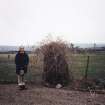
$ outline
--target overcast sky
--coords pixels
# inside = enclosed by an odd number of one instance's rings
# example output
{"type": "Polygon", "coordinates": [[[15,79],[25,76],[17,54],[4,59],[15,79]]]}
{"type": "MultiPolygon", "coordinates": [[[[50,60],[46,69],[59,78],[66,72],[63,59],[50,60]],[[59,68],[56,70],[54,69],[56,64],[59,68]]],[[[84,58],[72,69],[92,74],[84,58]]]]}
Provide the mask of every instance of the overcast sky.
{"type": "Polygon", "coordinates": [[[55,37],[56,36],[60,36],[64,39],[71,42],[76,43],[95,43],[93,42],[100,43],[104,43],[105,41],[105,0],[0,0],[0,45],[32,45],[36,43],[41,41],[43,39],[50,33],[55,37]]]}

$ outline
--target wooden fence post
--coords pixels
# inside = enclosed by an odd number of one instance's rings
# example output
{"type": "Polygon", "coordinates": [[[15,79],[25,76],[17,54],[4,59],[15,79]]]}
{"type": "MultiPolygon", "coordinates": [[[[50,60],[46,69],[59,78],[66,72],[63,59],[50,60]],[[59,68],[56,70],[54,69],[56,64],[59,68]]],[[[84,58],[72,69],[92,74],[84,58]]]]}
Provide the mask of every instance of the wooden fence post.
{"type": "Polygon", "coordinates": [[[88,74],[89,62],[90,57],[88,55],[87,58],[87,63],[85,73],[85,79],[87,79],[88,74]]]}

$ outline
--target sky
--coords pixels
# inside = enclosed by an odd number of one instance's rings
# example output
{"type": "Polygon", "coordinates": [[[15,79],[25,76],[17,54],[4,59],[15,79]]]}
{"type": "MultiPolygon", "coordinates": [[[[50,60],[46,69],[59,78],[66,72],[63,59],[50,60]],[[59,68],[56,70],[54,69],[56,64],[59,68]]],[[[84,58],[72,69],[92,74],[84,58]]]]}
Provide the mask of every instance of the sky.
{"type": "Polygon", "coordinates": [[[59,36],[60,37],[66,41],[74,43],[105,43],[105,0],[0,0],[0,45],[33,45],[38,43],[43,40],[46,36],[51,35],[55,38],[59,36]]]}

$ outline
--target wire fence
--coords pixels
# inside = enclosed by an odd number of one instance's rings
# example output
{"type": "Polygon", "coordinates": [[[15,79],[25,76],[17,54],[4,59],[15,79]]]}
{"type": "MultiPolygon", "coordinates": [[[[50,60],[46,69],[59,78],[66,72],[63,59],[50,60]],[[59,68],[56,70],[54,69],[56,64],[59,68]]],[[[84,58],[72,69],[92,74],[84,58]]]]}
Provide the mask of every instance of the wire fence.
{"type": "MultiPolygon", "coordinates": [[[[70,73],[74,80],[81,79],[85,77],[85,78],[89,78],[99,80],[105,80],[105,54],[73,54],[71,58],[71,56],[68,56],[68,64],[70,73]]],[[[15,68],[14,59],[15,55],[13,54],[7,55],[9,54],[0,54],[0,83],[10,83],[17,82],[17,77],[15,72],[15,68]]],[[[29,82],[41,83],[43,81],[42,77],[43,71],[43,57],[32,55],[30,55],[30,63],[28,69],[28,73],[26,75],[26,80],[29,82]]]]}

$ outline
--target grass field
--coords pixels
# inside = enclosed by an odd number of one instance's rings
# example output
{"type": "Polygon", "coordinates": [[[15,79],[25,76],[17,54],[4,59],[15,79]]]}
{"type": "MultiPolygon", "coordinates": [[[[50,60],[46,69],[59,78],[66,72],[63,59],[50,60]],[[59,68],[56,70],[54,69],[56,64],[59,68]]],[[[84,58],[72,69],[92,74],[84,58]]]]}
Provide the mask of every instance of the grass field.
{"type": "MultiPolygon", "coordinates": [[[[104,93],[100,94],[93,91],[94,90],[89,90],[89,92],[76,91],[72,90],[71,86],[65,87],[61,89],[49,88],[44,87],[39,83],[42,83],[43,63],[43,57],[39,55],[40,56],[33,55],[29,55],[30,57],[30,63],[28,68],[28,72],[26,76],[26,80],[30,82],[26,84],[28,88],[27,90],[20,91],[15,83],[16,83],[17,79],[15,71],[15,66],[14,62],[15,54],[10,54],[10,56],[8,59],[8,54],[0,54],[0,83],[4,83],[5,84],[0,84],[0,105],[105,105],[105,94],[104,96],[105,90],[104,91],[103,89],[104,93]],[[7,84],[7,83],[11,83],[12,84],[7,84]],[[33,82],[35,83],[30,83],[33,82]]],[[[91,78],[101,79],[105,80],[105,55],[103,54],[89,54],[90,60],[89,59],[88,77],[91,78]]],[[[87,55],[80,54],[76,54],[72,55],[72,56],[68,54],[67,56],[68,66],[69,64],[70,73],[72,73],[73,78],[76,79],[80,79],[84,77],[87,63],[87,55]]],[[[74,87],[76,89],[74,84],[73,88],[74,87]]],[[[77,80],[76,84],[78,82],[77,80]]]]}
{"type": "MultiPolygon", "coordinates": [[[[8,54],[0,54],[0,82],[16,82],[17,80],[15,72],[15,66],[14,62],[15,54],[10,54],[10,58],[8,58],[8,54]]],[[[90,58],[89,63],[88,73],[88,77],[100,79],[105,79],[105,54],[89,54],[90,58]]],[[[73,55],[72,56],[72,57],[68,55],[67,60],[69,65],[70,73],[72,73],[72,76],[76,79],[78,79],[82,78],[85,74],[86,67],[87,63],[87,55],[79,54],[75,54],[73,55]]],[[[30,54],[32,55],[28,55],[30,56],[30,63],[28,68],[28,72],[26,76],[26,78],[28,81],[39,82],[38,80],[42,81],[41,80],[42,78],[43,66],[43,62],[42,57],[34,55],[30,54]]]]}
{"type": "Polygon", "coordinates": [[[87,56],[89,56],[89,60],[88,71],[88,77],[93,78],[101,78],[99,79],[104,78],[105,78],[105,55],[103,54],[94,54],[84,55],[78,54],[80,55],[73,55],[74,59],[73,62],[72,71],[78,73],[74,75],[74,77],[77,76],[77,79],[80,74],[80,77],[84,75],[85,75],[86,68],[87,64],[87,56]]]}
{"type": "MultiPolygon", "coordinates": [[[[8,54],[0,54],[0,82],[16,82],[17,80],[15,70],[15,64],[14,62],[15,54],[10,54],[10,58],[8,58],[8,54]]],[[[101,79],[105,79],[105,54],[89,54],[90,58],[89,63],[88,73],[88,77],[93,78],[101,79]]],[[[79,79],[84,77],[86,68],[87,62],[87,55],[79,54],[75,54],[71,56],[70,57],[68,53],[67,58],[67,60],[69,65],[70,73],[72,73],[72,75],[75,79],[79,79]]],[[[30,63],[28,68],[28,72],[26,76],[26,80],[34,82],[41,82],[42,80],[43,64],[43,62],[42,57],[39,56],[35,56],[31,54],[30,57],[30,63]]]]}

